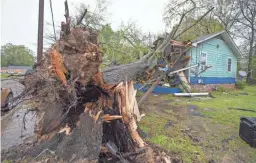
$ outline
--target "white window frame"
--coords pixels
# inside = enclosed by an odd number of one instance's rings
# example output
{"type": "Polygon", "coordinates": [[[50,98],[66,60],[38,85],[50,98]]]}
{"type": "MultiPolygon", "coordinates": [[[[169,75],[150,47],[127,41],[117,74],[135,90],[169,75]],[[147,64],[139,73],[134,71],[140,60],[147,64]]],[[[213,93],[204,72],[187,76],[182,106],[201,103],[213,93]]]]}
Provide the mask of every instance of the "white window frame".
{"type": "Polygon", "coordinates": [[[227,72],[233,72],[232,71],[232,58],[228,57],[227,68],[227,72]],[[229,58],[231,60],[230,69],[230,71],[229,70],[229,58]]]}
{"type": "Polygon", "coordinates": [[[200,64],[200,70],[202,70],[206,69],[203,67],[206,67],[208,63],[208,56],[207,58],[208,54],[207,53],[202,51],[200,54],[200,62],[199,60],[200,64]],[[206,58],[205,61],[205,65],[201,65],[201,56],[203,52],[206,56],[204,57],[206,58]],[[202,68],[203,68],[204,69],[202,69],[202,68]]]}

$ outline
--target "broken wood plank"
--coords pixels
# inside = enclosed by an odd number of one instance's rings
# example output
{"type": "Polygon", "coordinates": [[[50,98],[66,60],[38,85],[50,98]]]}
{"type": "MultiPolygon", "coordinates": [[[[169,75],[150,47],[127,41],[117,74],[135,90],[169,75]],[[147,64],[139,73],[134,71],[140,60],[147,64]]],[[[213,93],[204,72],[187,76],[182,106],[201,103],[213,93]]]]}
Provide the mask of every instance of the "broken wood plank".
{"type": "Polygon", "coordinates": [[[105,116],[104,114],[102,118],[104,122],[105,121],[109,121],[118,119],[122,119],[122,116],[117,115],[113,115],[105,114],[105,116]]]}
{"type": "Polygon", "coordinates": [[[146,100],[149,95],[151,94],[154,89],[159,83],[161,79],[160,78],[156,80],[158,81],[155,81],[152,85],[140,100],[138,103],[138,105],[139,107],[141,103],[146,100]]]}

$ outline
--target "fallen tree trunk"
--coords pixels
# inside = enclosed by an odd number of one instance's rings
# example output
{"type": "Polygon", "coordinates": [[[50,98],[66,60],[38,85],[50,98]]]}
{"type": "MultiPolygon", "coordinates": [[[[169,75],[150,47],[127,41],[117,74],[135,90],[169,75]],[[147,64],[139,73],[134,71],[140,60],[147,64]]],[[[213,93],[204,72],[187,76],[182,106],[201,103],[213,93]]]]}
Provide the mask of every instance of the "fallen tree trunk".
{"type": "Polygon", "coordinates": [[[136,79],[136,77],[140,75],[141,74],[145,73],[145,71],[149,68],[150,64],[149,62],[142,60],[141,60],[134,63],[112,67],[106,68],[102,71],[104,83],[108,83],[115,84],[122,82],[124,82],[126,78],[128,81],[136,79]]]}
{"type": "MultiPolygon", "coordinates": [[[[46,149],[53,151],[62,159],[68,162],[72,162],[80,160],[93,161],[97,162],[101,150],[101,146],[103,133],[102,119],[100,118],[95,122],[93,118],[89,115],[89,111],[85,113],[81,113],[79,117],[79,124],[73,129],[72,133],[63,132],[59,132],[51,138],[43,142],[34,149],[28,155],[33,156],[31,157],[36,157],[46,149]]],[[[62,130],[65,131],[67,130],[62,130]]]]}

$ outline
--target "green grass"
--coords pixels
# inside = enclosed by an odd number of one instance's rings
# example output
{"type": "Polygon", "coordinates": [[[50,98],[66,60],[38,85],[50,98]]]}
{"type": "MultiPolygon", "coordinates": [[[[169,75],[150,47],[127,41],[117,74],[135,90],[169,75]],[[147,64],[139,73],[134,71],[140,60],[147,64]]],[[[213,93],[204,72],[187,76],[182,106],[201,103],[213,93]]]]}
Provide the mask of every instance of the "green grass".
{"type": "Polygon", "coordinates": [[[8,76],[8,74],[5,74],[1,73],[1,79],[7,78],[8,76]]]}
{"type": "Polygon", "coordinates": [[[256,117],[256,86],[248,86],[243,90],[241,90],[231,91],[226,94],[218,92],[214,92],[212,93],[216,98],[210,99],[212,100],[202,101],[192,101],[190,102],[191,104],[199,106],[201,111],[204,115],[208,117],[215,123],[219,123],[227,125],[231,127],[238,128],[238,125],[237,125],[239,121],[241,116],[252,117],[256,117]],[[242,111],[230,109],[231,108],[239,108],[251,110],[254,110],[255,112],[246,111],[242,111]],[[239,94],[243,92],[246,92],[250,95],[245,95],[239,94]]]}
{"type": "Polygon", "coordinates": [[[12,163],[12,161],[8,160],[4,160],[3,163],[12,163]]]}
{"type": "Polygon", "coordinates": [[[156,111],[152,111],[146,114],[146,115],[139,124],[139,127],[150,136],[145,140],[151,143],[159,145],[163,148],[167,149],[169,152],[179,156],[184,162],[207,162],[212,159],[220,163],[225,154],[232,158],[233,156],[235,162],[237,153],[240,153],[247,162],[252,162],[256,161],[256,151],[239,138],[238,131],[240,118],[241,116],[252,117],[256,117],[256,112],[233,110],[228,108],[241,108],[256,111],[256,86],[248,86],[243,90],[227,91],[227,93],[217,92],[212,92],[212,95],[216,97],[212,99],[204,100],[189,98],[179,98],[169,95],[155,97],[158,103],[164,101],[169,103],[161,108],[156,104],[156,111]],[[198,117],[189,117],[182,113],[188,105],[194,105],[198,106],[198,109],[206,118],[198,117]],[[198,130],[190,130],[198,132],[192,136],[198,136],[203,138],[203,141],[199,142],[193,142],[189,136],[184,131],[190,124],[194,127],[203,127],[202,131],[198,130]],[[165,126],[170,120],[174,125],[166,129],[165,126]],[[233,138],[223,145],[222,141],[228,139],[231,135],[233,138]],[[248,95],[243,95],[239,93],[248,92],[248,95]],[[196,118],[201,118],[202,122],[198,122],[196,118]]]}
{"type": "Polygon", "coordinates": [[[145,139],[151,143],[159,145],[174,154],[178,154],[183,161],[188,162],[192,162],[196,160],[203,162],[205,161],[204,155],[202,149],[198,146],[193,144],[188,136],[184,135],[181,131],[182,128],[183,130],[183,126],[179,124],[177,124],[178,120],[174,121],[173,117],[171,122],[175,123],[175,125],[166,129],[165,130],[165,126],[168,122],[170,120],[166,117],[160,116],[153,113],[151,113],[146,116],[142,120],[139,125],[142,130],[147,133],[150,133],[151,136],[145,139]]]}

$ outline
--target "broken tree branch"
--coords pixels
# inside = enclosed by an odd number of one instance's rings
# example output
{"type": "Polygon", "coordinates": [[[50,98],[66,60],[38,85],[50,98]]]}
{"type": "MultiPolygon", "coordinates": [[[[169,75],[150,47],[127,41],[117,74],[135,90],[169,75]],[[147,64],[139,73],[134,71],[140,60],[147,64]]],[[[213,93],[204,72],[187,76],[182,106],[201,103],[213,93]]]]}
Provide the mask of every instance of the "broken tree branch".
{"type": "Polygon", "coordinates": [[[176,39],[188,30],[194,26],[199,22],[207,15],[215,8],[213,7],[210,9],[202,16],[193,24],[187,28],[185,29],[179,34],[175,37],[173,38],[176,39]]]}
{"type": "Polygon", "coordinates": [[[82,21],[86,15],[88,10],[86,8],[83,13],[81,15],[77,21],[77,25],[79,25],[83,22],[82,21]]]}
{"type": "Polygon", "coordinates": [[[183,21],[183,20],[187,14],[194,10],[196,7],[196,5],[194,1],[192,0],[190,1],[193,3],[193,7],[189,10],[184,13],[183,13],[177,26],[172,34],[172,38],[174,38],[175,35],[180,26],[183,21]]]}
{"type": "Polygon", "coordinates": [[[154,89],[159,83],[161,79],[162,78],[158,78],[157,81],[155,81],[152,85],[140,100],[138,103],[138,105],[139,107],[141,103],[146,100],[147,97],[151,94],[154,89]]]}

